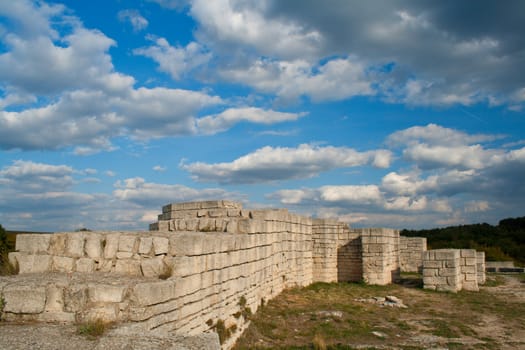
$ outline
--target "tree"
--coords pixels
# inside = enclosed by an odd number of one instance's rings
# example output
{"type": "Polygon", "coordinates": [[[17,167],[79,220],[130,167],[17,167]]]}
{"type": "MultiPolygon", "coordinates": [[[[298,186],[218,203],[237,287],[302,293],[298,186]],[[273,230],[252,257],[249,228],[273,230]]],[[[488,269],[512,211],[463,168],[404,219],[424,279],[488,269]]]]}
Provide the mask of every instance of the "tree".
{"type": "Polygon", "coordinates": [[[0,254],[2,254],[2,255],[7,253],[9,249],[7,238],[7,234],[5,230],[0,223],[0,254]]]}

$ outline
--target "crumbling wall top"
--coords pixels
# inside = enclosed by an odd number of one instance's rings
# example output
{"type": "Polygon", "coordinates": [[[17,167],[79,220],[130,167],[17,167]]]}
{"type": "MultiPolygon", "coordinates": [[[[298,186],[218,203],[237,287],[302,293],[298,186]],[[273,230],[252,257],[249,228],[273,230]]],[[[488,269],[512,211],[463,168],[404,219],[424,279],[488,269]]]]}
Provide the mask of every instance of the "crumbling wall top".
{"type": "Polygon", "coordinates": [[[242,204],[236,202],[224,200],[216,200],[214,201],[201,201],[195,202],[173,203],[169,204],[162,207],[163,213],[167,213],[175,211],[187,210],[208,209],[242,209],[242,204]]]}

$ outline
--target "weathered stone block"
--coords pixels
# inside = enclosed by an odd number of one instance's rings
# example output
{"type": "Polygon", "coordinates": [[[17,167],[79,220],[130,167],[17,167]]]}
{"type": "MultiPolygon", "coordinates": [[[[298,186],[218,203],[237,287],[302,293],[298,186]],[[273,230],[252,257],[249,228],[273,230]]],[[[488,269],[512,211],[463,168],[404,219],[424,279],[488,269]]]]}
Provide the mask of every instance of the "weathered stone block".
{"type": "Polygon", "coordinates": [[[122,235],[119,237],[118,250],[120,252],[129,252],[134,253],[136,252],[138,247],[136,247],[137,240],[137,236],[135,235],[122,235]]]}
{"type": "Polygon", "coordinates": [[[65,250],[66,244],[67,234],[63,233],[59,233],[55,234],[52,234],[51,236],[49,252],[50,255],[59,255],[61,256],[65,254],[65,250]]]}
{"type": "Polygon", "coordinates": [[[97,265],[96,269],[101,272],[108,272],[112,271],[114,265],[114,261],[112,260],[100,260],[97,264],[97,265]]]}
{"type": "Polygon", "coordinates": [[[165,237],[153,237],[152,242],[153,240],[154,253],[155,255],[168,254],[169,250],[169,239],[165,237]]]}
{"type": "Polygon", "coordinates": [[[16,240],[15,249],[20,252],[31,253],[33,254],[38,253],[47,253],[49,249],[50,245],[51,238],[51,234],[20,234],[16,236],[16,240]]]}
{"type": "Polygon", "coordinates": [[[81,258],[76,261],[76,265],[75,268],[77,272],[87,273],[91,273],[95,271],[95,269],[96,265],[94,260],[90,258],[81,258]]]}
{"type": "Polygon", "coordinates": [[[139,260],[129,259],[118,259],[114,268],[114,272],[116,273],[133,276],[140,276],[142,275],[140,266],[140,262],[139,260]]]}
{"type": "Polygon", "coordinates": [[[49,284],[46,288],[46,295],[45,312],[62,312],[64,308],[64,295],[63,297],[64,288],[53,284],[49,284]]]}
{"type": "Polygon", "coordinates": [[[92,307],[86,310],[82,315],[83,321],[92,321],[101,320],[105,322],[113,322],[118,321],[119,317],[119,310],[118,305],[114,304],[103,304],[105,305],[100,305],[96,307],[92,307]]]}
{"type": "Polygon", "coordinates": [[[64,289],[64,308],[66,312],[75,312],[75,313],[83,311],[86,307],[88,300],[88,290],[86,285],[80,284],[73,284],[64,289]]]}
{"type": "Polygon", "coordinates": [[[46,288],[42,286],[26,285],[14,284],[16,285],[9,285],[4,288],[3,297],[5,302],[4,311],[5,312],[28,314],[36,314],[44,311],[46,299],[46,288]]]}
{"type": "Polygon", "coordinates": [[[475,258],[476,256],[476,251],[473,249],[461,249],[460,251],[461,257],[470,258],[475,258]]]}
{"type": "Polygon", "coordinates": [[[163,261],[163,257],[154,257],[156,258],[143,259],[141,262],[141,268],[142,274],[146,277],[157,277],[162,274],[166,271],[166,267],[163,261]]]}
{"type": "Polygon", "coordinates": [[[131,252],[122,252],[120,251],[116,253],[116,256],[117,260],[122,259],[130,259],[135,255],[131,252]]]}
{"type": "Polygon", "coordinates": [[[86,236],[85,245],[85,252],[88,257],[94,259],[100,259],[103,255],[103,249],[102,245],[103,241],[103,237],[101,235],[93,233],[91,233],[86,236]]]}
{"type": "Polygon", "coordinates": [[[75,259],[69,257],[53,256],[52,259],[52,270],[55,271],[69,273],[73,271],[75,266],[75,259]]]}
{"type": "Polygon", "coordinates": [[[138,252],[143,255],[147,255],[151,254],[153,246],[153,238],[151,237],[140,237],[139,251],[138,252]]]}
{"type": "Polygon", "coordinates": [[[88,297],[91,302],[100,303],[118,303],[123,302],[125,297],[128,286],[122,285],[100,284],[90,284],[88,290],[88,297]]]}
{"type": "Polygon", "coordinates": [[[67,235],[66,241],[66,245],[65,254],[70,257],[78,258],[84,256],[84,250],[85,238],[83,233],[72,233],[67,235]]]}
{"type": "Polygon", "coordinates": [[[112,259],[116,257],[116,254],[118,250],[119,239],[120,235],[121,234],[108,234],[106,237],[106,244],[104,248],[104,258],[107,259],[112,259]]]}
{"type": "Polygon", "coordinates": [[[18,265],[20,274],[29,273],[40,273],[50,271],[52,266],[52,257],[49,255],[28,255],[22,254],[17,257],[18,265]]]}
{"type": "Polygon", "coordinates": [[[175,296],[175,285],[174,281],[169,280],[165,281],[153,282],[140,283],[134,286],[133,293],[139,305],[152,305],[162,303],[174,298],[175,296]]]}
{"type": "Polygon", "coordinates": [[[19,252],[9,252],[8,254],[8,258],[9,262],[15,269],[19,269],[18,257],[22,254],[19,252]]]}

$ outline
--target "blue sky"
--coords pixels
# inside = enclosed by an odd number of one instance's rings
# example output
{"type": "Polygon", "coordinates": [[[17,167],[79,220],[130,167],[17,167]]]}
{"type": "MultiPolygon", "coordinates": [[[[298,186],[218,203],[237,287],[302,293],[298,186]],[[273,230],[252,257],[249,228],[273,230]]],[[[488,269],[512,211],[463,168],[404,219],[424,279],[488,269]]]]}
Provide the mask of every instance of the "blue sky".
{"type": "Polygon", "coordinates": [[[245,207],[283,207],[305,215],[336,218],[360,227],[424,228],[481,222],[497,223],[502,218],[525,215],[525,21],[525,4],[521,1],[480,1],[476,2],[438,1],[361,1],[149,0],[39,1],[0,1],[0,223],[10,230],[146,229],[166,203],[210,199],[228,199],[242,202],[245,207]]]}

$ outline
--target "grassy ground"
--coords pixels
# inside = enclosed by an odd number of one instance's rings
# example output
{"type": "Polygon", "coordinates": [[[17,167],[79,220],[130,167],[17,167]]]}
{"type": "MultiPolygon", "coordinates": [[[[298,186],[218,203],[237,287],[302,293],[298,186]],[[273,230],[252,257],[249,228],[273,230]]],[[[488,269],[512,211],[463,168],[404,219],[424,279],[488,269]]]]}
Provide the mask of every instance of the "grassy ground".
{"type": "Polygon", "coordinates": [[[251,325],[237,343],[236,349],[389,349],[425,349],[439,346],[452,349],[525,349],[525,301],[523,297],[512,297],[505,288],[507,284],[523,294],[525,286],[520,280],[496,275],[489,277],[487,286],[478,292],[441,293],[421,289],[421,281],[418,275],[406,275],[401,285],[373,286],[346,283],[334,284],[317,283],[305,288],[292,289],[284,292],[261,309],[253,316],[251,325]],[[360,302],[355,299],[387,296],[392,295],[402,299],[409,308],[382,307],[376,304],[360,302]]]}

